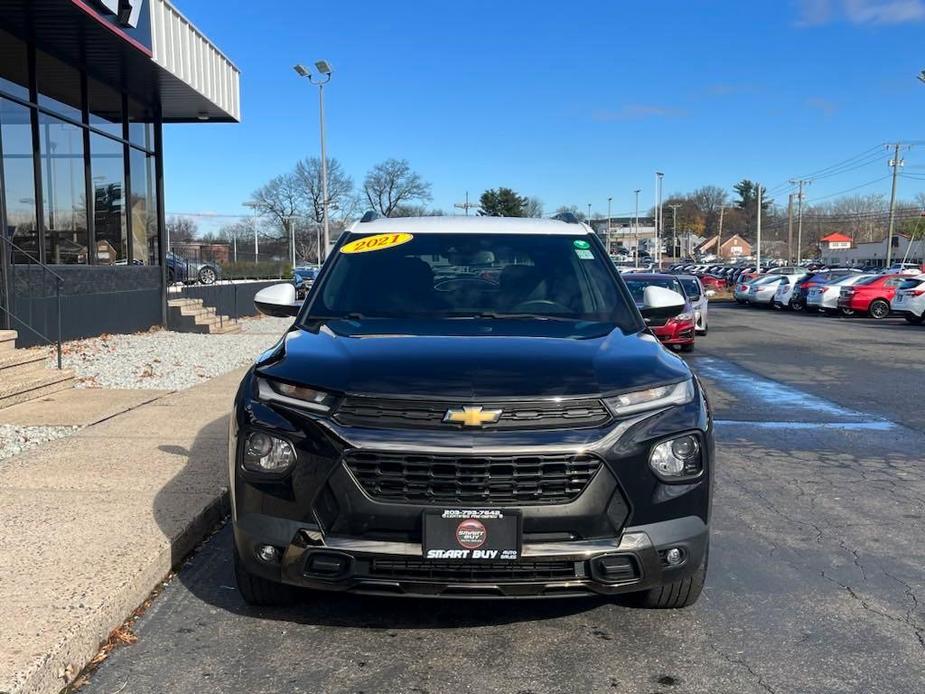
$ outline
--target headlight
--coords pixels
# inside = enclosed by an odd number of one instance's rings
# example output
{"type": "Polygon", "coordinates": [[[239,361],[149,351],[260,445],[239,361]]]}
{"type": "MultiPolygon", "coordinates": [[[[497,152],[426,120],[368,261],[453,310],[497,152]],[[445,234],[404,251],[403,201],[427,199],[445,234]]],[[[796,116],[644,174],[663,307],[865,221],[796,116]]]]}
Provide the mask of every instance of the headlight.
{"type": "Polygon", "coordinates": [[[701,447],[698,438],[693,435],[685,435],[671,440],[662,442],[655,446],[650,454],[649,463],[650,467],[657,476],[667,481],[680,481],[687,480],[700,475],[703,469],[701,447]]]}
{"type": "Polygon", "coordinates": [[[304,386],[298,386],[277,381],[272,381],[258,377],[258,395],[261,400],[279,402],[293,406],[323,412],[329,412],[336,399],[335,396],[328,392],[304,386]]]}
{"type": "Polygon", "coordinates": [[[633,391],[605,399],[605,402],[615,415],[625,415],[643,411],[652,410],[673,405],[679,405],[688,403],[693,399],[694,393],[692,379],[683,382],[644,390],[633,391]]]}
{"type": "Polygon", "coordinates": [[[260,472],[283,472],[295,462],[296,456],[292,445],[289,441],[261,432],[251,432],[245,440],[242,460],[244,467],[250,470],[260,472]]]}
{"type": "Polygon", "coordinates": [[[688,321],[693,319],[693,314],[689,312],[684,312],[677,315],[675,318],[676,321],[688,321]]]}

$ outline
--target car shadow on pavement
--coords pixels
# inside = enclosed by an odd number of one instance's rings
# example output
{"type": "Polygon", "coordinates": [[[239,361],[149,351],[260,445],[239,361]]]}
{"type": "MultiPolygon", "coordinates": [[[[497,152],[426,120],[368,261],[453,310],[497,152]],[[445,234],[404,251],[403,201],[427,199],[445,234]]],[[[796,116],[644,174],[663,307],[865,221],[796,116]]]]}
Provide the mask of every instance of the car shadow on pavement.
{"type": "MultiPolygon", "coordinates": [[[[558,618],[592,610],[608,603],[608,597],[585,597],[517,600],[476,598],[458,600],[372,596],[301,590],[299,603],[287,608],[253,608],[244,602],[235,585],[232,555],[232,536],[227,499],[213,507],[182,536],[171,544],[173,565],[181,564],[173,581],[166,591],[166,596],[199,600],[216,608],[245,617],[255,617],[309,625],[381,629],[405,629],[479,627],[558,618]],[[216,533],[210,532],[225,520],[216,533]],[[188,595],[177,597],[175,590],[188,595]],[[210,535],[199,547],[200,539],[210,535]]],[[[227,488],[227,417],[221,417],[202,428],[189,449],[175,445],[159,446],[162,451],[187,457],[185,466],[155,497],[154,516],[167,537],[176,534],[178,499],[188,495],[191,503],[201,503],[203,489],[216,489],[215,480],[227,488]]]]}

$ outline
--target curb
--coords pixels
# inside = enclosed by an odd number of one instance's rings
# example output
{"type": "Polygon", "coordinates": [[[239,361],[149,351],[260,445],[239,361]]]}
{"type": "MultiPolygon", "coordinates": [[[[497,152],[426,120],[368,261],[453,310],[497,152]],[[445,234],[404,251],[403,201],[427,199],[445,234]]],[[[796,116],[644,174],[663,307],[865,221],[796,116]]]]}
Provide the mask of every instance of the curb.
{"type": "Polygon", "coordinates": [[[206,506],[202,508],[168,544],[159,548],[133,575],[126,577],[120,588],[112,593],[108,602],[75,630],[62,634],[54,647],[34,669],[21,680],[8,683],[9,688],[0,687],[0,694],[56,694],[69,685],[90,662],[108,639],[112,631],[122,625],[174,568],[178,567],[200,542],[212,532],[231,511],[228,489],[220,489],[206,506]]]}

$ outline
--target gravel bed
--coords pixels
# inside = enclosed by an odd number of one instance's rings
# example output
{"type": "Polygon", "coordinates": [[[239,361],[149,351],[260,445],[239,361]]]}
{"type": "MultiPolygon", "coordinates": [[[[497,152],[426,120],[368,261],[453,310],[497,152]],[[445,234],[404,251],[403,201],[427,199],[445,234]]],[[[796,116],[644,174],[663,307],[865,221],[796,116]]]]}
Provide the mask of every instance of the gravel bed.
{"type": "Polygon", "coordinates": [[[46,442],[70,436],[81,428],[76,426],[34,426],[0,425],[0,460],[6,459],[46,442]]]}
{"type": "Polygon", "coordinates": [[[77,388],[150,389],[178,390],[187,388],[252,362],[263,351],[274,344],[291,323],[292,319],[263,318],[242,319],[242,333],[218,335],[181,333],[159,330],[130,335],[108,335],[65,343],[63,347],[63,366],[77,373],[77,388]]]}

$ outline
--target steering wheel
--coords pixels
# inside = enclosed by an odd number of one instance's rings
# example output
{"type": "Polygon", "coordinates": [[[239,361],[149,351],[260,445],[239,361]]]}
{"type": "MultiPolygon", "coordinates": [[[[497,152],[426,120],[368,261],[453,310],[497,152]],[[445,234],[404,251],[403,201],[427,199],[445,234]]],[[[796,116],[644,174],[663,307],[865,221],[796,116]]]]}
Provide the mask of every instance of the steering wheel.
{"type": "Polygon", "coordinates": [[[493,289],[497,288],[497,284],[489,280],[478,277],[462,277],[458,278],[451,278],[445,279],[436,283],[435,290],[441,292],[450,292],[464,287],[469,284],[479,285],[483,287],[493,289]]]}
{"type": "Polygon", "coordinates": [[[538,300],[531,300],[518,304],[512,308],[512,312],[519,313],[540,313],[546,310],[550,313],[569,313],[572,311],[568,306],[552,300],[536,299],[538,300]],[[554,309],[550,311],[547,309],[554,309]]]}

